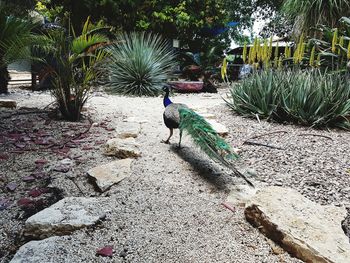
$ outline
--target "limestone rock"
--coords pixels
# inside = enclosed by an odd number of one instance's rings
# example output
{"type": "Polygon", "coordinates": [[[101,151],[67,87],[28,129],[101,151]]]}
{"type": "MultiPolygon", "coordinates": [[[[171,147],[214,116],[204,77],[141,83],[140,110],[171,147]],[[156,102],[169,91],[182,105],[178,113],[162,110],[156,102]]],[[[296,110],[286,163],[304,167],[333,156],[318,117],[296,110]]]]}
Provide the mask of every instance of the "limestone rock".
{"type": "Polygon", "coordinates": [[[207,122],[211,124],[211,125],[216,131],[219,135],[224,136],[228,135],[229,131],[226,126],[223,126],[225,125],[219,123],[216,121],[211,119],[207,119],[207,122]]]}
{"type": "Polygon", "coordinates": [[[13,258],[9,263],[62,263],[95,262],[101,262],[96,258],[92,260],[95,257],[90,257],[95,254],[95,249],[91,250],[90,246],[83,247],[82,243],[87,241],[79,240],[79,242],[76,238],[69,236],[53,236],[40,241],[35,240],[29,242],[21,246],[13,258]]]}
{"type": "Polygon", "coordinates": [[[346,215],[346,209],[333,206],[322,206],[309,200],[293,189],[271,186],[259,191],[246,206],[245,213],[246,218],[250,223],[259,228],[262,233],[273,240],[294,256],[306,262],[312,262],[327,263],[331,262],[338,263],[344,263],[349,262],[350,256],[350,245],[348,240],[341,227],[341,223],[344,219],[346,215]]]}
{"type": "Polygon", "coordinates": [[[73,197],[67,197],[32,216],[26,220],[24,230],[25,235],[37,238],[43,238],[55,235],[64,235],[69,234],[74,231],[88,226],[94,225],[105,217],[105,213],[99,204],[99,199],[95,198],[73,197]]]}
{"type": "Polygon", "coordinates": [[[127,138],[131,137],[134,138],[138,137],[138,136],[140,132],[140,123],[132,122],[125,122],[118,125],[116,132],[116,137],[124,139],[127,138]]]}
{"type": "Polygon", "coordinates": [[[131,159],[123,159],[121,160],[117,160],[110,163],[98,166],[93,168],[88,171],[88,174],[96,180],[96,183],[100,190],[103,192],[107,190],[113,185],[121,181],[127,177],[131,176],[131,164],[133,160],[131,159]]]}
{"type": "Polygon", "coordinates": [[[2,107],[6,108],[10,108],[13,109],[17,107],[17,105],[16,101],[7,99],[0,99],[0,108],[2,107]]]}
{"type": "Polygon", "coordinates": [[[247,202],[250,201],[255,194],[257,190],[254,188],[248,185],[234,185],[231,190],[226,200],[228,202],[239,206],[243,206],[244,207],[247,202]]]}
{"type": "Polygon", "coordinates": [[[31,241],[20,247],[19,249],[13,258],[10,262],[11,263],[27,263],[48,262],[53,262],[51,256],[52,258],[52,251],[55,251],[55,249],[59,243],[57,242],[62,237],[51,237],[46,239],[38,241],[31,241]]]}
{"type": "Polygon", "coordinates": [[[131,137],[123,139],[119,138],[115,138],[111,139],[106,142],[104,150],[104,154],[108,156],[114,156],[121,159],[126,158],[135,158],[141,156],[141,153],[139,149],[139,145],[136,142],[134,138],[131,137]]]}

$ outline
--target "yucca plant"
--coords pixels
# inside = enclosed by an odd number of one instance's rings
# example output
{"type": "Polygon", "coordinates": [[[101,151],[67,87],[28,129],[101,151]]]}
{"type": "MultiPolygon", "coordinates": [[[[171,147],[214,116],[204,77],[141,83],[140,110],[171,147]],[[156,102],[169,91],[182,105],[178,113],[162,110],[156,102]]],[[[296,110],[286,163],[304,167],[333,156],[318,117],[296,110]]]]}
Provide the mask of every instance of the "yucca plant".
{"type": "Polygon", "coordinates": [[[279,83],[275,77],[273,69],[268,71],[256,72],[252,74],[249,78],[245,79],[240,82],[236,84],[232,84],[230,91],[231,98],[228,100],[226,100],[227,105],[233,110],[239,114],[248,117],[254,117],[258,116],[262,118],[268,118],[272,117],[275,112],[278,105],[279,93],[279,83]]]}
{"type": "Polygon", "coordinates": [[[80,119],[81,109],[89,97],[91,89],[103,72],[101,64],[106,57],[106,53],[103,47],[108,41],[107,37],[97,33],[96,28],[92,28],[88,17],[80,36],[73,33],[69,35],[63,30],[56,30],[49,32],[48,36],[53,44],[46,49],[47,53],[54,58],[54,63],[46,66],[46,74],[53,76],[53,85],[51,92],[55,98],[62,116],[66,119],[72,121],[76,121],[80,119]]]}
{"type": "Polygon", "coordinates": [[[108,85],[111,91],[119,94],[141,96],[154,96],[158,95],[162,87],[168,78],[175,64],[175,54],[169,46],[167,42],[158,35],[146,33],[137,33],[133,33],[120,35],[115,45],[108,48],[110,62],[108,65],[108,69],[110,77],[108,85]]]}

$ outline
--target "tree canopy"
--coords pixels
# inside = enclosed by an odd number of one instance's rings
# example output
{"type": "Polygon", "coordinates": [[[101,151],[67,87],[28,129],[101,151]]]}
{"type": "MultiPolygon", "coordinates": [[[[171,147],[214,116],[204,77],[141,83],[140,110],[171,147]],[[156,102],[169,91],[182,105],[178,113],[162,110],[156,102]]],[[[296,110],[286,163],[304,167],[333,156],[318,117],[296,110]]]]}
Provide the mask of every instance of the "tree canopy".
{"type": "MultiPolygon", "coordinates": [[[[87,0],[83,1],[67,0],[43,0],[47,7],[53,9],[59,6],[62,7],[62,16],[67,11],[70,15],[70,20],[75,28],[79,28],[89,14],[94,21],[102,19],[108,24],[113,26],[120,30],[127,31],[135,31],[140,30],[157,32],[168,38],[180,39],[183,44],[198,47],[205,46],[210,39],[202,34],[204,28],[223,28],[227,22],[236,21],[240,23],[238,27],[243,28],[249,27],[252,21],[251,16],[256,7],[255,1],[251,0],[234,1],[224,0],[176,0],[172,1],[162,0],[87,0]]],[[[232,28],[226,32],[215,38],[220,42],[224,39],[228,39],[234,30],[232,28]]],[[[270,0],[260,0],[266,4],[270,0]]]]}

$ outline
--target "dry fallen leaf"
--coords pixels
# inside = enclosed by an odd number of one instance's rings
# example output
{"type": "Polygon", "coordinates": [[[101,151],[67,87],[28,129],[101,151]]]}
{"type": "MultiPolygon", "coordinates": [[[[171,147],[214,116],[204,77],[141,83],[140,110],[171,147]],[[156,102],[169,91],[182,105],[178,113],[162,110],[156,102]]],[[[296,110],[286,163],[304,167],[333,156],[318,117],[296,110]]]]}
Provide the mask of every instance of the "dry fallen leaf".
{"type": "Polygon", "coordinates": [[[97,252],[97,256],[98,255],[106,257],[112,257],[113,253],[113,247],[111,246],[106,246],[102,248],[98,250],[97,250],[96,254],[97,252]]]}

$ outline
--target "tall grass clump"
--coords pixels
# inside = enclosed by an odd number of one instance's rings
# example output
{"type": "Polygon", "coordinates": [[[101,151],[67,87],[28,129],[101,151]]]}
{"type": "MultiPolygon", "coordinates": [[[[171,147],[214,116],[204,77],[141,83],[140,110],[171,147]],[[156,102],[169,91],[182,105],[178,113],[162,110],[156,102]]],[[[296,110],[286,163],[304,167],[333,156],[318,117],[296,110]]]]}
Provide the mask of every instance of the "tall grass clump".
{"type": "Polygon", "coordinates": [[[107,65],[110,77],[108,85],[111,91],[119,94],[141,96],[157,96],[165,82],[169,77],[172,69],[175,63],[175,55],[168,43],[159,36],[154,34],[143,33],[138,33],[134,32],[129,34],[122,34],[118,39],[117,43],[108,49],[110,56],[110,63],[107,65]]]}
{"type": "Polygon", "coordinates": [[[298,70],[277,71],[271,70],[253,74],[250,78],[243,80],[242,82],[231,87],[231,98],[227,102],[228,106],[240,115],[253,117],[257,116],[282,122],[293,122],[299,124],[315,127],[322,127],[335,126],[346,129],[350,128],[350,89],[349,85],[350,77],[342,73],[328,73],[316,69],[304,71],[298,70]]]}

